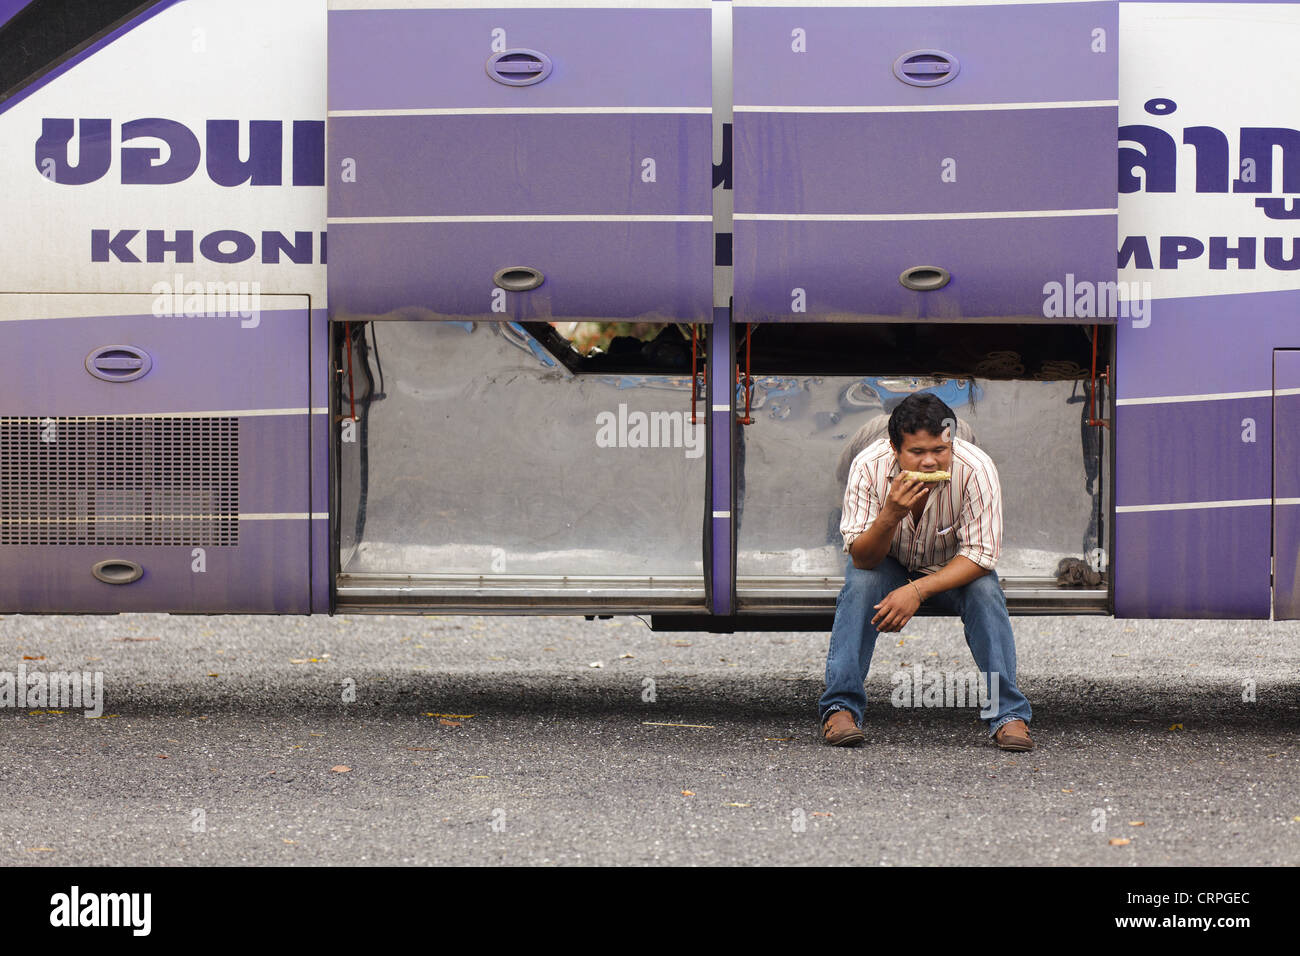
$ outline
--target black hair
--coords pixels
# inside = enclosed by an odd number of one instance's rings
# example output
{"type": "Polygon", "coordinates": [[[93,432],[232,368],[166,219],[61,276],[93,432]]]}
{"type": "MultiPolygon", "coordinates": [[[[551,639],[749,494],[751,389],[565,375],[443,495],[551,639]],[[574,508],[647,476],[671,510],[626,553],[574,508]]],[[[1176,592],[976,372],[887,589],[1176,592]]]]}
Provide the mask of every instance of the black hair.
{"type": "Polygon", "coordinates": [[[956,418],[950,407],[935,395],[924,391],[911,393],[893,410],[888,423],[888,433],[891,444],[896,450],[901,448],[904,434],[924,431],[941,438],[946,428],[950,430],[949,441],[955,432],[956,418]]]}

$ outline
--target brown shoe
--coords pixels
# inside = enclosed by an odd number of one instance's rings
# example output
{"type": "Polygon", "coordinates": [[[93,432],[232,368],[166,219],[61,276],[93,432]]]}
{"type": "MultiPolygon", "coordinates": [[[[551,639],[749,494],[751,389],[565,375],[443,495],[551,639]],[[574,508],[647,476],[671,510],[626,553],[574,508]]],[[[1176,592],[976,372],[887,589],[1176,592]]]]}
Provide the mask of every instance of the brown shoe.
{"type": "Polygon", "coordinates": [[[999,728],[994,735],[994,741],[1000,749],[1010,751],[1031,751],[1035,745],[1029,735],[1026,723],[1022,720],[1011,720],[999,728]]]}
{"type": "Polygon", "coordinates": [[[822,732],[824,743],[833,746],[855,746],[865,741],[865,735],[857,726],[851,712],[843,709],[832,713],[823,725],[822,732]]]}

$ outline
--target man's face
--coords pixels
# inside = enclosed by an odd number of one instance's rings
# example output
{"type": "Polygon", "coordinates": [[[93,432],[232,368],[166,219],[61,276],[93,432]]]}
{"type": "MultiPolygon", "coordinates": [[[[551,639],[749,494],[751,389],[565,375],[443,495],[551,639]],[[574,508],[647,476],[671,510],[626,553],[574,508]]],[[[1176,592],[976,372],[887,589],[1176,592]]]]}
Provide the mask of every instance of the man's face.
{"type": "Polygon", "coordinates": [[[894,449],[898,458],[901,469],[909,471],[927,472],[936,471],[951,471],[952,447],[946,435],[935,436],[924,429],[913,433],[903,432],[901,446],[894,449]]]}

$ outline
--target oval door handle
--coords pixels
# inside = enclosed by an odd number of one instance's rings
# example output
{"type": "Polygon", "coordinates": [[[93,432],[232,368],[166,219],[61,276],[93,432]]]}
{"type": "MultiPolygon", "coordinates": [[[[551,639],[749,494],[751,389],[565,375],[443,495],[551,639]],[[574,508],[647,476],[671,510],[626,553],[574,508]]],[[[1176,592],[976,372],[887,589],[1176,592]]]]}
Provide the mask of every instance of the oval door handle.
{"type": "Polygon", "coordinates": [[[90,374],[104,381],[113,382],[128,382],[141,378],[151,370],[152,364],[151,356],[143,349],[128,345],[107,345],[94,350],[85,359],[85,368],[90,374]]]}
{"type": "Polygon", "coordinates": [[[893,72],[899,80],[909,85],[920,87],[932,87],[946,84],[956,77],[960,70],[960,63],[956,57],[944,51],[935,49],[913,50],[903,54],[894,61],[893,72]]]}
{"type": "Polygon", "coordinates": [[[141,578],[143,574],[143,567],[138,563],[122,559],[108,559],[96,563],[92,567],[92,575],[102,582],[115,585],[122,585],[131,583],[141,578]]]}
{"type": "Polygon", "coordinates": [[[539,270],[524,266],[511,266],[497,271],[494,275],[493,280],[495,285],[508,291],[528,291],[539,287],[544,281],[544,274],[539,270]]]}
{"type": "Polygon", "coordinates": [[[943,288],[951,281],[951,274],[945,269],[934,266],[917,266],[905,270],[899,277],[900,284],[909,289],[917,291],[932,291],[943,288]]]}
{"type": "Polygon", "coordinates": [[[519,48],[498,52],[487,60],[486,69],[488,76],[497,82],[511,86],[525,86],[539,83],[550,75],[553,65],[549,57],[535,50],[519,48]]]}

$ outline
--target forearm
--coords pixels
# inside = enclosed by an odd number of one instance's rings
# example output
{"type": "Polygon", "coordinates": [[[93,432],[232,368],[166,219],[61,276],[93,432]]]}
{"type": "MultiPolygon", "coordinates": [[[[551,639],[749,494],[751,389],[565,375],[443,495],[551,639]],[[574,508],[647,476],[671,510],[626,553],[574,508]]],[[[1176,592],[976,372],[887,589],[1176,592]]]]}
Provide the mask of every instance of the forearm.
{"type": "Polygon", "coordinates": [[[987,574],[989,571],[962,555],[956,555],[939,571],[917,578],[915,583],[923,598],[927,598],[936,593],[964,586],[987,574]]]}
{"type": "Polygon", "coordinates": [[[855,567],[862,570],[874,569],[888,553],[898,522],[890,520],[882,514],[873,522],[869,528],[854,539],[849,552],[855,567]]]}

